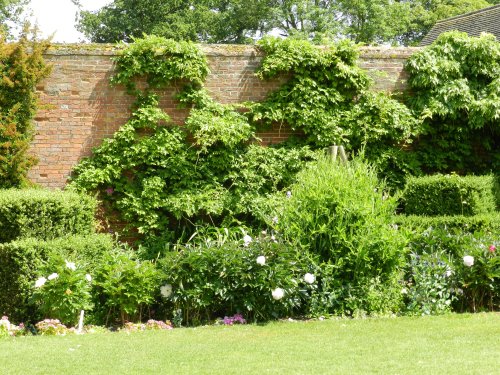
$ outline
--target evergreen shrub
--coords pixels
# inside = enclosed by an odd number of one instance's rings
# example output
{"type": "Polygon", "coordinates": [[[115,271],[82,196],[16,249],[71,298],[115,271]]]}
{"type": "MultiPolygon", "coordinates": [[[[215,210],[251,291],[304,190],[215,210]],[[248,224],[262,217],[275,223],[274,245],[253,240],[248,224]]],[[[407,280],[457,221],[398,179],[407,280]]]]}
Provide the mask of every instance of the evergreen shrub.
{"type": "Polygon", "coordinates": [[[445,215],[459,215],[468,216],[491,213],[495,211],[495,206],[494,187],[495,181],[493,176],[469,176],[447,175],[436,174],[438,175],[419,177],[412,177],[408,179],[402,195],[403,213],[410,215],[438,216],[445,215]]]}
{"type": "Polygon", "coordinates": [[[94,218],[96,207],[96,201],[92,197],[71,192],[53,191],[38,189],[9,189],[0,191],[0,243],[12,241],[18,239],[31,237],[45,240],[73,234],[92,234],[95,228],[95,222],[94,218]]]}

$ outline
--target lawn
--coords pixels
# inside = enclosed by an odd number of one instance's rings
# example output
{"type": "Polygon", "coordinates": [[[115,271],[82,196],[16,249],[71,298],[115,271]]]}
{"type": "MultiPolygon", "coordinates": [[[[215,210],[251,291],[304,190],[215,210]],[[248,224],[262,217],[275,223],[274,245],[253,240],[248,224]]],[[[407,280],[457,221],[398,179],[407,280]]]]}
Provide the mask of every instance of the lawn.
{"type": "Polygon", "coordinates": [[[279,322],[262,325],[216,326],[135,333],[116,333],[61,336],[18,337],[0,340],[0,371],[1,375],[14,374],[260,374],[266,373],[281,374],[498,374],[500,366],[500,313],[427,317],[378,318],[354,320],[342,319],[301,322],[279,322]]]}

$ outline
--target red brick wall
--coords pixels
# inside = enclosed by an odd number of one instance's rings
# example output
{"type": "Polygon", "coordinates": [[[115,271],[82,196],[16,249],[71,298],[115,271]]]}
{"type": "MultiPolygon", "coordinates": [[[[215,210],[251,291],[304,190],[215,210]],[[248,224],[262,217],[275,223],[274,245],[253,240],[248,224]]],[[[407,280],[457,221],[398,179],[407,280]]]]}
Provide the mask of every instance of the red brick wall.
{"type": "MultiPolygon", "coordinates": [[[[64,186],[73,166],[83,157],[90,154],[92,147],[99,145],[103,138],[111,136],[130,116],[129,108],[134,98],[127,95],[123,87],[111,87],[108,82],[113,72],[112,57],[117,54],[111,45],[61,45],[55,47],[45,55],[47,62],[53,65],[52,74],[38,86],[41,106],[35,118],[36,133],[30,151],[38,157],[39,163],[30,172],[29,176],[32,181],[46,187],[59,188],[64,186]]],[[[206,81],[206,87],[214,98],[224,103],[233,103],[262,100],[269,91],[279,86],[284,81],[279,79],[264,82],[253,75],[261,60],[259,53],[251,46],[220,45],[202,46],[208,58],[211,72],[206,81]]],[[[374,79],[376,90],[395,91],[403,89],[405,85],[405,74],[402,69],[405,59],[416,50],[409,48],[380,48],[368,47],[361,50],[360,64],[374,79]]],[[[171,97],[181,87],[174,84],[172,88],[166,91],[162,96],[161,105],[176,123],[182,123],[187,111],[176,109],[176,103],[171,97]]],[[[291,131],[278,127],[267,132],[258,134],[264,142],[271,143],[285,139],[291,131]]]]}

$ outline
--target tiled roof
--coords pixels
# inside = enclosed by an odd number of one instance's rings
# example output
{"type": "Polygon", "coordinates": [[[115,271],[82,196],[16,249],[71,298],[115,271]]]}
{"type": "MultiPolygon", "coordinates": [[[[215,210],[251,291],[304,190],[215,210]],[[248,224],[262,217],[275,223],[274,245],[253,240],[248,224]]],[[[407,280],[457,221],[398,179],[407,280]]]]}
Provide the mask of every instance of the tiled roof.
{"type": "Polygon", "coordinates": [[[466,32],[469,36],[480,36],[481,32],[486,32],[495,35],[499,41],[500,39],[500,5],[497,5],[439,21],[436,23],[422,41],[420,45],[423,46],[431,44],[441,33],[448,31],[457,30],[462,32],[466,32]]]}

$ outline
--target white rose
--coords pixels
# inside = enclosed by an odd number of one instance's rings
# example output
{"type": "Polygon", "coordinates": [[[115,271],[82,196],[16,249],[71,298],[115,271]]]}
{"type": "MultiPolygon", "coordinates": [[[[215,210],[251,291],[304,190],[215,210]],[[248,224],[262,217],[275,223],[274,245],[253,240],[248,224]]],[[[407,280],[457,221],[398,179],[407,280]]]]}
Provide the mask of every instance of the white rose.
{"type": "Polygon", "coordinates": [[[281,288],[277,288],[272,291],[272,295],[273,299],[278,300],[282,299],[284,296],[285,291],[281,288]]]}
{"type": "Polygon", "coordinates": [[[247,233],[243,238],[245,248],[246,246],[247,248],[252,241],[252,238],[247,233]]]}
{"type": "Polygon", "coordinates": [[[472,256],[464,256],[463,258],[463,262],[465,266],[471,267],[474,263],[474,257],[472,256]]]}
{"type": "Polygon", "coordinates": [[[315,281],[315,277],[314,275],[310,273],[306,273],[304,276],[304,281],[309,284],[313,284],[315,281]]]}
{"type": "Polygon", "coordinates": [[[258,256],[256,260],[257,264],[261,265],[261,266],[265,265],[266,261],[266,260],[265,256],[258,256]]]}
{"type": "Polygon", "coordinates": [[[35,283],[35,287],[38,288],[42,287],[46,282],[48,280],[44,277],[40,277],[35,283]]]}
{"type": "Polygon", "coordinates": [[[53,273],[47,277],[48,280],[52,280],[58,278],[59,275],[57,273],[53,273]]]}
{"type": "Polygon", "coordinates": [[[165,298],[168,298],[172,293],[172,285],[168,284],[164,285],[160,288],[161,295],[165,298]]]}

